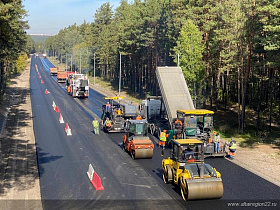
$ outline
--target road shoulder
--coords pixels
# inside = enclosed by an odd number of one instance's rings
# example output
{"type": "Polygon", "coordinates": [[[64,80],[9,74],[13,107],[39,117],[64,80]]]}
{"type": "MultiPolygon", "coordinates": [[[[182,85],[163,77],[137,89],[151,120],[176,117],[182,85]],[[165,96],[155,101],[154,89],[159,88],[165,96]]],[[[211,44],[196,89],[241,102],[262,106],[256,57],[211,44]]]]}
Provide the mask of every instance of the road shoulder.
{"type": "Polygon", "coordinates": [[[33,129],[33,125],[30,92],[30,59],[28,65],[21,75],[16,75],[11,81],[11,85],[7,88],[6,92],[10,99],[10,104],[5,124],[0,141],[1,160],[0,181],[0,206],[4,209],[42,209],[40,189],[35,140],[33,129]]]}

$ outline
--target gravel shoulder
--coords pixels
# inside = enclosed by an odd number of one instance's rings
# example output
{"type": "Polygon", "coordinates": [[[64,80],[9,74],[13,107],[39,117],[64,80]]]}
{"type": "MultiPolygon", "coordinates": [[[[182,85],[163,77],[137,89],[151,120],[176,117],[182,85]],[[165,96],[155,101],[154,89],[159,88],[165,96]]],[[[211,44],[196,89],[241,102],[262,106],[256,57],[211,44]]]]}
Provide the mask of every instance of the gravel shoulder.
{"type": "Polygon", "coordinates": [[[16,75],[11,81],[10,85],[6,91],[6,98],[9,102],[4,105],[10,104],[8,110],[6,120],[2,130],[2,134],[0,138],[0,157],[1,161],[0,176],[0,209],[42,209],[39,179],[36,151],[36,144],[33,129],[32,111],[31,107],[30,90],[29,80],[30,76],[30,60],[25,70],[20,75],[16,75]]]}

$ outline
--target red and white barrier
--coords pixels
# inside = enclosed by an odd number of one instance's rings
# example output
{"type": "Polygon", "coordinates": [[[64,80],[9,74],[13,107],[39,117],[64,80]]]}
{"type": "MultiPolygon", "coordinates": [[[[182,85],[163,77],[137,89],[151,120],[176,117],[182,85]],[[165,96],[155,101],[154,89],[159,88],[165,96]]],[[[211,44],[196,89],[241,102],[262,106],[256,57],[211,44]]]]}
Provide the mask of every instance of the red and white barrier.
{"type": "Polygon", "coordinates": [[[97,173],[94,170],[91,164],[90,163],[89,168],[87,172],[87,174],[91,183],[97,191],[98,190],[104,190],[104,187],[102,185],[101,180],[97,173]]]}

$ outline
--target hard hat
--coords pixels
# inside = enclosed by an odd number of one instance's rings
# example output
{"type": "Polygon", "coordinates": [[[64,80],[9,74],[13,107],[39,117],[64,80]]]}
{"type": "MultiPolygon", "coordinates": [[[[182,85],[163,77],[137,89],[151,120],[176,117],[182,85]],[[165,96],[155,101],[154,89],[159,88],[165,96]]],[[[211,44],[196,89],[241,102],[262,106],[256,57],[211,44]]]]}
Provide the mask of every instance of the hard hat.
{"type": "Polygon", "coordinates": [[[163,132],[166,132],[168,130],[163,130],[163,132]]]}

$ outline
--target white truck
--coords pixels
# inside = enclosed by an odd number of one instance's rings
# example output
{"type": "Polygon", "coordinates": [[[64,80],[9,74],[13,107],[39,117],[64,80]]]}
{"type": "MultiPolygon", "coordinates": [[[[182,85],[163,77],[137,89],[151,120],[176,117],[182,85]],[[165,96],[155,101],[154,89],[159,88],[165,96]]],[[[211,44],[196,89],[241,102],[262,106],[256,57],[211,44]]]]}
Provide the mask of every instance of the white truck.
{"type": "Polygon", "coordinates": [[[74,97],[81,97],[88,98],[89,94],[89,81],[87,75],[83,74],[72,74],[68,76],[66,82],[66,87],[68,94],[69,94],[74,97]]]}

